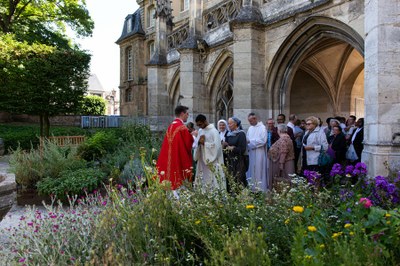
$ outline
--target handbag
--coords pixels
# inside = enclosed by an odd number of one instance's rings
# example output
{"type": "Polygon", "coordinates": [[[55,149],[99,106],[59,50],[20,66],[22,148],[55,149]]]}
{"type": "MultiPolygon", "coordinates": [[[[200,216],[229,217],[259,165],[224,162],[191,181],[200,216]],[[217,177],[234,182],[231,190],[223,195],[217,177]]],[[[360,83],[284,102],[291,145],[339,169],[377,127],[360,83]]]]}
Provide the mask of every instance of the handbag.
{"type": "Polygon", "coordinates": [[[318,157],[318,165],[321,166],[326,166],[330,165],[333,161],[333,158],[321,147],[320,153],[318,157]]]}
{"type": "Polygon", "coordinates": [[[356,152],[353,144],[351,144],[348,149],[346,153],[346,159],[350,160],[351,161],[355,161],[359,159],[357,154],[356,152]]]}

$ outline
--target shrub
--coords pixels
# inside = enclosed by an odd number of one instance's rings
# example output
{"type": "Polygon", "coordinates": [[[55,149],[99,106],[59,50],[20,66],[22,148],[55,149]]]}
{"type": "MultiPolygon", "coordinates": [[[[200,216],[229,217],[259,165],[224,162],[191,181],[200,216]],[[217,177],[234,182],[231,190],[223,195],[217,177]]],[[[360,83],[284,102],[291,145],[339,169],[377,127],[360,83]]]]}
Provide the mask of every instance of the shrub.
{"type": "Polygon", "coordinates": [[[78,153],[81,158],[87,161],[98,160],[108,153],[113,151],[118,143],[118,139],[117,139],[112,131],[98,131],[91,137],[78,147],[78,153]]]}
{"type": "Polygon", "coordinates": [[[106,102],[102,97],[94,95],[89,95],[84,97],[81,103],[80,113],[83,115],[89,115],[100,116],[105,114],[106,110],[106,102]]]}
{"type": "Polygon", "coordinates": [[[67,170],[60,173],[60,177],[56,178],[52,178],[48,177],[41,180],[37,183],[37,187],[39,194],[46,195],[53,195],[60,199],[66,199],[67,195],[73,196],[76,195],[84,195],[86,191],[90,192],[94,190],[99,187],[105,176],[105,174],[98,169],[89,168],[87,169],[67,170]]]}
{"type": "Polygon", "coordinates": [[[89,260],[93,237],[93,229],[97,223],[97,219],[108,199],[102,197],[98,194],[94,194],[80,200],[78,205],[76,198],[71,200],[69,209],[60,205],[54,204],[42,208],[28,207],[25,213],[19,219],[18,229],[5,228],[1,230],[2,235],[11,238],[8,244],[0,245],[1,265],[84,265],[89,260]]]}
{"type": "Polygon", "coordinates": [[[86,166],[86,162],[77,157],[76,148],[68,146],[64,147],[60,147],[53,143],[46,141],[42,151],[31,149],[28,153],[19,148],[12,152],[10,159],[10,165],[12,170],[15,174],[17,183],[27,188],[35,188],[37,182],[46,177],[55,178],[59,177],[61,173],[66,170],[73,170],[87,167],[86,166]]]}

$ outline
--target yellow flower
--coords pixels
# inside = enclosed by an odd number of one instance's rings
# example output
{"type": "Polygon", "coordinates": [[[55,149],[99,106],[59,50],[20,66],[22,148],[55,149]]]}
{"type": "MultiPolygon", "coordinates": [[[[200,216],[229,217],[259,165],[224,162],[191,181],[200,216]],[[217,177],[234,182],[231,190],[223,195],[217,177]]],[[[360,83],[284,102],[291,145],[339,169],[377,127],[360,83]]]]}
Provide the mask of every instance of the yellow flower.
{"type": "Polygon", "coordinates": [[[342,235],[342,232],[337,232],[339,233],[334,233],[332,236],[333,239],[335,239],[342,235]]]}
{"type": "Polygon", "coordinates": [[[301,206],[294,206],[293,209],[294,212],[298,213],[302,213],[304,210],[305,209],[301,206]]]}
{"type": "Polygon", "coordinates": [[[308,230],[311,232],[316,232],[317,230],[318,229],[314,226],[308,226],[308,230]]]}
{"type": "Polygon", "coordinates": [[[353,225],[349,223],[346,223],[344,226],[344,228],[348,229],[349,228],[353,225]]]}
{"type": "Polygon", "coordinates": [[[197,225],[201,223],[201,222],[202,221],[198,220],[196,221],[195,222],[196,226],[197,225]]]}
{"type": "Polygon", "coordinates": [[[325,247],[325,246],[326,245],[322,244],[318,246],[322,249],[326,248],[325,247]]]}
{"type": "Polygon", "coordinates": [[[305,259],[310,259],[308,260],[312,259],[312,256],[311,255],[307,255],[306,254],[305,259]]]}
{"type": "Polygon", "coordinates": [[[386,219],[387,218],[391,217],[391,214],[387,213],[385,215],[386,219]]]}
{"type": "Polygon", "coordinates": [[[353,236],[355,233],[353,231],[348,234],[351,236],[353,236]]]}
{"type": "Polygon", "coordinates": [[[256,207],[253,205],[246,205],[246,209],[253,209],[256,207]]]}
{"type": "Polygon", "coordinates": [[[386,224],[388,224],[388,225],[392,223],[389,221],[387,221],[386,224]]]}
{"type": "Polygon", "coordinates": [[[289,224],[290,220],[291,219],[286,219],[284,223],[287,224],[289,224]]]}
{"type": "Polygon", "coordinates": [[[259,225],[257,229],[260,230],[263,228],[260,226],[259,225]]]}

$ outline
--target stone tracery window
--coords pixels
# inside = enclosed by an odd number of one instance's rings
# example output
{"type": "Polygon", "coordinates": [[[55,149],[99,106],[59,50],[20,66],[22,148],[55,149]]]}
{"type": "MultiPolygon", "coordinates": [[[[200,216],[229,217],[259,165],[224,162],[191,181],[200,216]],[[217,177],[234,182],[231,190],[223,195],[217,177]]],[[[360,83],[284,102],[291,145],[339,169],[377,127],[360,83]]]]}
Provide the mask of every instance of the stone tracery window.
{"type": "Polygon", "coordinates": [[[233,115],[233,65],[231,65],[225,72],[223,77],[218,88],[217,99],[216,110],[217,116],[217,120],[221,119],[225,119],[226,120],[233,115]]]}

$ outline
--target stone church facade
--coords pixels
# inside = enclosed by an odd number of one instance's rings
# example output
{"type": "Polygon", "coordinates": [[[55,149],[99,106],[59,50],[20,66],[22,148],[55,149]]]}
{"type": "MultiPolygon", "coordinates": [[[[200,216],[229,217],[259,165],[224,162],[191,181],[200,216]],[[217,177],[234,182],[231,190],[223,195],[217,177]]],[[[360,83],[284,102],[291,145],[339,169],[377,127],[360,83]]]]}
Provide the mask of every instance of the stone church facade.
{"type": "Polygon", "coordinates": [[[301,119],[313,114],[324,119],[332,115],[366,117],[363,160],[368,164],[373,173],[385,174],[384,162],[394,165],[400,161],[400,111],[400,67],[400,3],[396,0],[224,0],[137,0],[140,8],[125,19],[122,35],[116,42],[120,47],[120,69],[121,115],[144,116],[150,120],[154,129],[163,129],[171,121],[174,107],[179,104],[189,106],[193,116],[203,112],[212,122],[235,115],[246,122],[248,112],[257,112],[263,121],[280,113],[289,114],[296,113],[301,119]]]}

